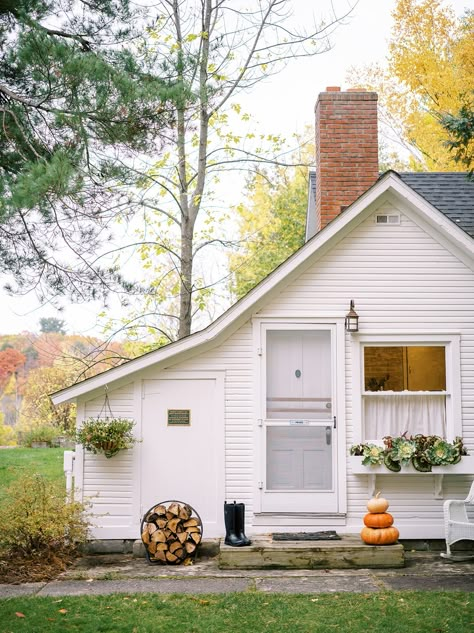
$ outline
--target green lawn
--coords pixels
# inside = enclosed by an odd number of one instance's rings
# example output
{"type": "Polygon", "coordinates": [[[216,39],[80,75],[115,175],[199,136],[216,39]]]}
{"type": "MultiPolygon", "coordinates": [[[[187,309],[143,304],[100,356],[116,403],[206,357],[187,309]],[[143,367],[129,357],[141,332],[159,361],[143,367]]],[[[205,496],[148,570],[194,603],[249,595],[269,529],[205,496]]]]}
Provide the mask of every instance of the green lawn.
{"type": "Polygon", "coordinates": [[[140,594],[127,596],[66,597],[6,599],[0,601],[0,632],[5,633],[57,633],[77,632],[84,633],[175,633],[324,633],[339,631],[345,633],[467,633],[474,630],[474,594],[455,592],[395,592],[374,594],[292,595],[251,593],[203,596],[140,594]]]}
{"type": "Polygon", "coordinates": [[[0,450],[0,503],[2,502],[5,490],[21,473],[40,473],[55,481],[60,481],[64,480],[63,467],[63,448],[39,448],[35,449],[27,448],[5,448],[0,450]]]}

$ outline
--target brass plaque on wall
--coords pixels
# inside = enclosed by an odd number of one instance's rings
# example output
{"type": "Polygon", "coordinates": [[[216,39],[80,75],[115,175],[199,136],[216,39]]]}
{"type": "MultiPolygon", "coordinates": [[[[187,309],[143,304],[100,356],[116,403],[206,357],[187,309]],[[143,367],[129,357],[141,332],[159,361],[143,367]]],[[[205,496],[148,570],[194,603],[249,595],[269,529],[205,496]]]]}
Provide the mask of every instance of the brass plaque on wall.
{"type": "Polygon", "coordinates": [[[191,411],[188,409],[168,409],[168,426],[189,426],[191,422],[191,411]]]}

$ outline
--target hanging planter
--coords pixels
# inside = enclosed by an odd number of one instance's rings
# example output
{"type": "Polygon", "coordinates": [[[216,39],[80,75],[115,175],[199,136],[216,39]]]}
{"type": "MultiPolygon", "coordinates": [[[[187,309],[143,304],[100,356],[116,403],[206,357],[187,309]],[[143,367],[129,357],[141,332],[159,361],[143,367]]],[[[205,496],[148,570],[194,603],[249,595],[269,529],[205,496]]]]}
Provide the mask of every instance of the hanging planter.
{"type": "Polygon", "coordinates": [[[129,449],[138,441],[133,434],[133,428],[135,423],[132,419],[116,417],[112,413],[107,393],[106,394],[104,404],[97,418],[91,417],[84,420],[80,428],[76,433],[76,439],[77,443],[82,444],[85,449],[90,451],[95,454],[103,454],[108,458],[112,457],[122,450],[129,449]]]}

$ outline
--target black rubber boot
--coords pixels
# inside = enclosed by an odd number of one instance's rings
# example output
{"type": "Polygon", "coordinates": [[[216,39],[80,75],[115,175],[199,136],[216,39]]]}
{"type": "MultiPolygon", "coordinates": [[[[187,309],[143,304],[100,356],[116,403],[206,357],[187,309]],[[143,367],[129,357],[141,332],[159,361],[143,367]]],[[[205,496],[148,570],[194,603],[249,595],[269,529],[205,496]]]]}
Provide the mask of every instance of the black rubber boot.
{"type": "Polygon", "coordinates": [[[224,503],[224,516],[226,532],[225,540],[225,544],[232,546],[238,547],[242,546],[246,544],[242,539],[237,536],[236,531],[236,503],[230,504],[224,503]]]}
{"type": "Polygon", "coordinates": [[[246,537],[244,530],[245,530],[245,504],[241,503],[236,504],[234,501],[235,509],[235,531],[238,538],[243,541],[243,545],[250,545],[251,543],[250,539],[246,537]]]}

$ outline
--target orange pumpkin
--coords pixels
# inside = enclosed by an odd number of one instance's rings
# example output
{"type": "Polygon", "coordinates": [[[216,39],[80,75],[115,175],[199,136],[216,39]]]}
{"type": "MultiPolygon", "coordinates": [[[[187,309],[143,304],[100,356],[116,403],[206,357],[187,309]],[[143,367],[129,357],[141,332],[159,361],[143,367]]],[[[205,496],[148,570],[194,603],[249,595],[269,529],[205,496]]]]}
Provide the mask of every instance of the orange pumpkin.
{"type": "Polygon", "coordinates": [[[372,513],[385,513],[389,506],[389,502],[385,499],[379,496],[380,494],[380,490],[373,498],[368,501],[367,505],[367,509],[372,513]]]}
{"type": "Polygon", "coordinates": [[[398,540],[399,532],[396,527],[391,526],[386,528],[379,528],[364,527],[360,534],[364,543],[371,545],[389,545],[394,543],[398,540]]]}
{"type": "Polygon", "coordinates": [[[392,525],[394,520],[392,515],[389,513],[367,513],[363,519],[365,526],[372,528],[386,528],[392,525]]]}

